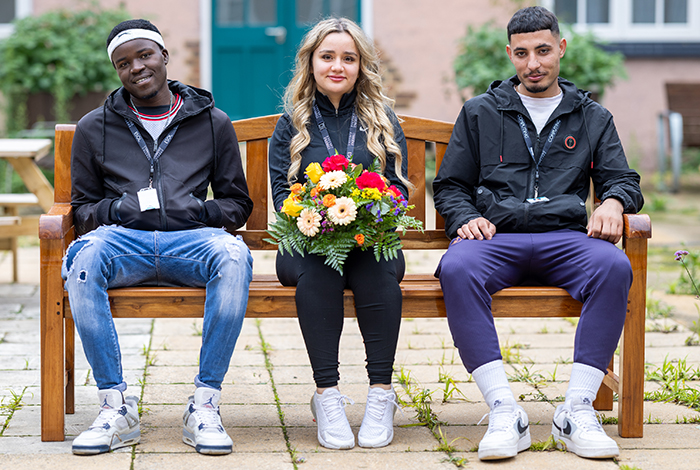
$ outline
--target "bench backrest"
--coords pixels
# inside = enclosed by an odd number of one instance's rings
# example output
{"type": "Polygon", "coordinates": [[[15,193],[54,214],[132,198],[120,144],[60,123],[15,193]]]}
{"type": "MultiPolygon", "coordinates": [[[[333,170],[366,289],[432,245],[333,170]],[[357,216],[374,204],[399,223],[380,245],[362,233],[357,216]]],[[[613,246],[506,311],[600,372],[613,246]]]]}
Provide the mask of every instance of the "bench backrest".
{"type": "MultiPolygon", "coordinates": [[[[239,142],[245,145],[245,154],[244,163],[250,196],[254,203],[253,211],[244,229],[237,231],[244,239],[250,248],[254,250],[276,249],[276,246],[263,241],[268,236],[265,230],[274,217],[268,197],[268,139],[271,137],[280,114],[233,121],[233,123],[239,142]]],[[[451,123],[408,116],[399,116],[407,140],[408,156],[408,179],[415,185],[415,189],[408,202],[416,207],[409,213],[426,224],[426,144],[434,144],[436,165],[437,170],[444,155],[453,127],[451,123]]],[[[54,199],[56,203],[70,204],[71,194],[70,157],[75,125],[58,124],[56,128],[54,199]]],[[[445,249],[450,241],[445,237],[443,218],[435,213],[435,227],[426,228],[424,232],[410,230],[402,237],[405,249],[445,249]]]]}

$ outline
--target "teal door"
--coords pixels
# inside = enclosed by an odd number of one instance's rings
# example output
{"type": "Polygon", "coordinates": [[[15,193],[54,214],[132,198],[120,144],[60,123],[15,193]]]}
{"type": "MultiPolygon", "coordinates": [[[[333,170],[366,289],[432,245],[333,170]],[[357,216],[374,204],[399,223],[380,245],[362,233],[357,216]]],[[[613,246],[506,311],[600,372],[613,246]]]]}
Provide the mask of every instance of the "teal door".
{"type": "Polygon", "coordinates": [[[327,16],[344,16],[359,21],[361,0],[212,0],[212,87],[217,107],[223,109],[233,120],[281,112],[283,90],[291,78],[296,50],[303,36],[316,21],[327,16]]]}

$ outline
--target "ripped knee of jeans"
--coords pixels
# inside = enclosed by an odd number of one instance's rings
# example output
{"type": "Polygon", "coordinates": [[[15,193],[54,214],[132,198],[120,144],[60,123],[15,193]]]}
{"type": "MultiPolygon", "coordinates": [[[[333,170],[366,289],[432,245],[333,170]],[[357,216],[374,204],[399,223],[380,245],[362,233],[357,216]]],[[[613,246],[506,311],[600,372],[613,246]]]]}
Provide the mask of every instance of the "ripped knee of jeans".
{"type": "Polygon", "coordinates": [[[227,242],[225,245],[226,249],[229,254],[229,255],[234,262],[238,262],[240,260],[241,254],[241,249],[239,245],[237,243],[227,242]]]}
{"type": "MultiPolygon", "coordinates": [[[[64,262],[65,264],[66,278],[71,275],[74,265],[75,259],[81,254],[83,250],[93,242],[88,239],[78,239],[71,243],[67,250],[64,262]]],[[[86,282],[88,272],[82,269],[78,275],[78,282],[86,282]]]]}

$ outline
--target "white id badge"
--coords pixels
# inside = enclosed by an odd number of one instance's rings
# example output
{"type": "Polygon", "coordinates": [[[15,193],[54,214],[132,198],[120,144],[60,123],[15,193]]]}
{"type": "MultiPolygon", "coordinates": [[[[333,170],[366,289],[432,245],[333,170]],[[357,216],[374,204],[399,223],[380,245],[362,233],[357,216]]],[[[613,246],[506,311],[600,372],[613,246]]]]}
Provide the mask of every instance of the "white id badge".
{"type": "Polygon", "coordinates": [[[160,208],[157,192],[155,188],[142,188],[137,193],[141,212],[160,208]]]}
{"type": "Polygon", "coordinates": [[[531,198],[526,199],[527,202],[532,204],[534,203],[547,202],[550,200],[546,197],[542,196],[541,197],[531,198]]]}

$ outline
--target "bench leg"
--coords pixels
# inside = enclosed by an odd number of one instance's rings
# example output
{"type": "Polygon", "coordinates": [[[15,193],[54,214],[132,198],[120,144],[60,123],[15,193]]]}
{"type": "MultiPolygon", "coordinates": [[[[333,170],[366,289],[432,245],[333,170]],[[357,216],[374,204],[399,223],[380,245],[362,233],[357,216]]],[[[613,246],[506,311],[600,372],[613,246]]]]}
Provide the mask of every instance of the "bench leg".
{"type": "MultiPolygon", "coordinates": [[[[613,390],[603,382],[600,387],[593,405],[596,410],[603,411],[609,411],[613,409],[613,390]]],[[[613,371],[614,363],[614,358],[612,358],[608,368],[611,371],[613,371]]]]}
{"type": "Polygon", "coordinates": [[[624,327],[620,352],[620,386],[618,407],[619,411],[618,429],[620,436],[634,438],[643,436],[644,392],[645,328],[647,248],[647,238],[625,240],[625,249],[631,263],[634,277],[628,300],[628,309],[624,327]]]}
{"type": "Polygon", "coordinates": [[[75,410],[75,332],[74,321],[70,318],[65,318],[65,372],[66,376],[65,397],[65,414],[74,414],[75,410]]]}
{"type": "Polygon", "coordinates": [[[61,256],[55,257],[55,251],[62,252],[61,240],[41,240],[40,248],[42,261],[40,278],[41,290],[41,391],[41,441],[63,441],[65,436],[64,431],[64,386],[64,348],[63,283],[60,275],[61,263],[61,256]]]}

